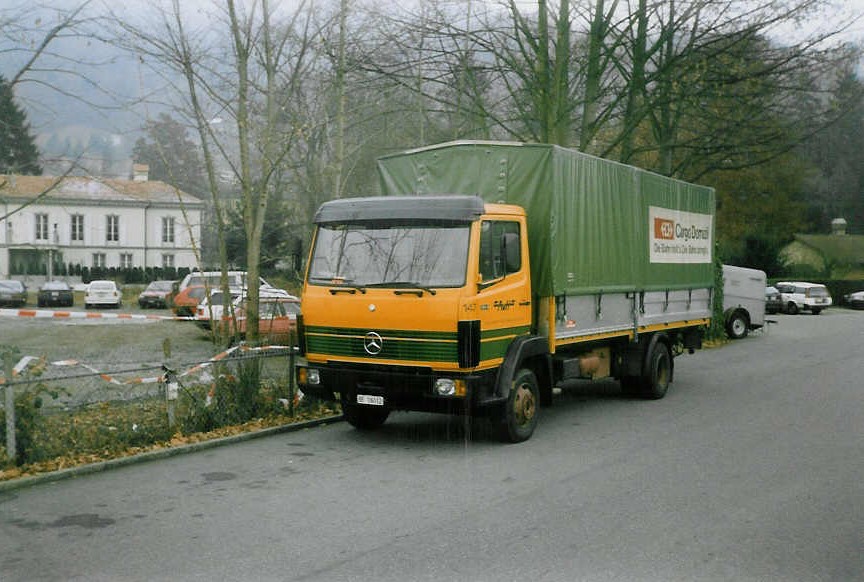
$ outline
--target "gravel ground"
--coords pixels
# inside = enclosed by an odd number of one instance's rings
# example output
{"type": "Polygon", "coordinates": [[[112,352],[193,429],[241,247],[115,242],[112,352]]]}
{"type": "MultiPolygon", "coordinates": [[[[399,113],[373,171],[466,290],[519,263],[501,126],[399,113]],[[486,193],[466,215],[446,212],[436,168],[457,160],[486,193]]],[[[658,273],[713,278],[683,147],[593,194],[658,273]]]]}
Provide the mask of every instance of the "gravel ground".
{"type": "MultiPolygon", "coordinates": [[[[170,338],[172,350],[172,360],[195,360],[206,359],[214,354],[216,349],[205,333],[192,322],[163,320],[73,319],[40,319],[25,317],[2,317],[0,321],[0,344],[17,346],[23,355],[44,356],[50,360],[75,359],[97,366],[118,366],[142,364],[160,364],[166,360],[163,354],[163,341],[170,338]]],[[[88,313],[102,313],[109,316],[118,313],[134,313],[152,315],[171,315],[169,310],[144,310],[124,308],[120,310],[87,310],[88,313]]],[[[74,307],[73,311],[84,311],[74,307]]]]}
{"type": "MultiPolygon", "coordinates": [[[[37,319],[26,317],[0,317],[0,345],[10,345],[18,348],[22,356],[44,357],[49,363],[65,360],[74,360],[124,381],[136,377],[151,377],[159,374],[163,363],[178,371],[186,370],[196,363],[205,361],[221,351],[194,322],[165,320],[73,319],[37,319]],[[163,342],[170,339],[171,357],[166,359],[163,350],[163,342]]],[[[77,395],[87,394],[87,400],[108,398],[120,390],[127,398],[133,389],[138,391],[147,390],[147,386],[118,387],[98,378],[77,378],[59,383],[77,395]]],[[[77,376],[91,372],[82,366],[59,366],[49,365],[42,378],[77,376]]],[[[154,315],[171,315],[169,310],[142,310],[125,306],[120,310],[87,310],[88,313],[134,313],[154,315]]],[[[85,311],[79,306],[72,311],[85,311]]]]}

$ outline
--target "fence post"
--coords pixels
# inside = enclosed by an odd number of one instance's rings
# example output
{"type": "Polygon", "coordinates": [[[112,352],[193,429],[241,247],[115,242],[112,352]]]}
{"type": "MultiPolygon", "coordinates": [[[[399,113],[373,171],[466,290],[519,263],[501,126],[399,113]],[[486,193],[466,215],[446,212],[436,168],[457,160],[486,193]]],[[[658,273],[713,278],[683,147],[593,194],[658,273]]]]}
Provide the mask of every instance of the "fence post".
{"type": "Polygon", "coordinates": [[[163,365],[165,394],[167,403],[168,426],[172,429],[176,423],[176,418],[175,413],[176,407],[176,403],[179,393],[179,385],[174,371],[163,365]]]}
{"type": "Polygon", "coordinates": [[[15,416],[13,375],[14,367],[13,356],[10,352],[3,353],[3,359],[5,379],[5,400],[6,446],[7,455],[11,461],[15,461],[17,457],[17,447],[15,429],[16,425],[15,416]]]}
{"type": "Polygon", "coordinates": [[[289,352],[288,365],[289,377],[288,381],[289,391],[289,414],[292,418],[296,413],[295,405],[296,389],[295,378],[296,372],[295,368],[296,364],[295,359],[295,347],[297,344],[297,335],[296,327],[289,332],[289,352]]]}
{"type": "MultiPolygon", "coordinates": [[[[176,374],[167,364],[163,364],[163,378],[167,408],[168,424],[170,428],[174,428],[176,421],[175,411],[179,390],[176,374]]],[[[170,338],[166,338],[163,342],[163,354],[167,360],[171,358],[171,343],[170,338]]]]}

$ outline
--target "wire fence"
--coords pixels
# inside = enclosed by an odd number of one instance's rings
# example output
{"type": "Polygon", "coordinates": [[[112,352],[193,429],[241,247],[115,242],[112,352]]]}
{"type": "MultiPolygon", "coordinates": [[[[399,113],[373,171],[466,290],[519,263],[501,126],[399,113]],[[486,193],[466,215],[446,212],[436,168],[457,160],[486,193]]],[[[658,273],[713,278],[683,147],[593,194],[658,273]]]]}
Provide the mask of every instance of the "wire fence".
{"type": "Polygon", "coordinates": [[[326,405],[303,397],[295,385],[294,370],[296,348],[292,340],[284,345],[253,346],[242,344],[230,348],[205,361],[177,362],[166,356],[164,363],[125,364],[101,369],[86,362],[71,360],[52,361],[18,354],[8,349],[2,355],[4,366],[0,387],[5,394],[0,404],[0,468],[43,463],[64,465],[81,460],[97,460],[179,441],[197,434],[231,430],[250,422],[276,425],[333,413],[326,405]]]}

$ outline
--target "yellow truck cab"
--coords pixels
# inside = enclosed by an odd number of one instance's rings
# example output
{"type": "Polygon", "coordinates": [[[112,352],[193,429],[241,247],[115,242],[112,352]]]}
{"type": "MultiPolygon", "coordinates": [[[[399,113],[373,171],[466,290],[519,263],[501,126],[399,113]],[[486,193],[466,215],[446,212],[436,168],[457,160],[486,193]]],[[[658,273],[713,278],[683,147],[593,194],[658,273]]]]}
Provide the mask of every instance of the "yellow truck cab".
{"type": "MultiPolygon", "coordinates": [[[[319,207],[302,295],[300,386],[305,394],[341,402],[345,419],[359,429],[372,429],[385,422],[391,410],[414,410],[490,416],[498,424],[503,441],[518,442],[530,438],[537,424],[539,406],[551,404],[554,389],[567,379],[616,377],[628,393],[648,398],[662,398],[672,379],[673,355],[701,346],[701,328],[709,323],[712,284],[713,191],[698,188],[695,196],[647,189],[644,193],[632,179],[620,181],[623,187],[610,189],[608,177],[581,186],[568,179],[559,184],[560,167],[578,170],[574,163],[608,170],[610,162],[561,148],[487,142],[457,142],[399,154],[379,161],[384,196],[334,200],[319,207]],[[533,186],[525,186],[525,171],[534,176],[533,186]],[[677,228],[683,242],[676,242],[675,221],[684,218],[677,228]],[[519,180],[506,180],[510,171],[519,172],[519,180]]],[[[614,163],[613,171],[640,178],[639,170],[614,163]]]]}

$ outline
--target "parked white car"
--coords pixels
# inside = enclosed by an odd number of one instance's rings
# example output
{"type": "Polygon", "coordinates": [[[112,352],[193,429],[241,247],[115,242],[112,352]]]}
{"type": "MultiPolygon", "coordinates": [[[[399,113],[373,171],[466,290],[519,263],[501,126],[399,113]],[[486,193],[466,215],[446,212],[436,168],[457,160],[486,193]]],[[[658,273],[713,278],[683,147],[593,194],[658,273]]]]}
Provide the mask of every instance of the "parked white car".
{"type": "Polygon", "coordinates": [[[832,305],[832,298],[828,290],[824,285],[805,282],[778,282],[775,286],[781,295],[781,307],[783,312],[790,314],[796,314],[802,311],[809,311],[816,316],[824,309],[832,305]]]}
{"type": "MultiPolygon", "coordinates": [[[[199,303],[196,309],[196,324],[203,329],[211,329],[212,322],[221,320],[224,309],[223,294],[222,289],[211,289],[209,296],[205,296],[199,303]]],[[[233,305],[242,293],[242,289],[230,289],[229,291],[231,296],[229,304],[233,305]]]]}
{"type": "MultiPolygon", "coordinates": [[[[204,297],[198,305],[195,317],[196,324],[205,329],[211,329],[212,322],[222,320],[224,311],[223,295],[221,289],[212,289],[209,297],[204,297]]],[[[259,298],[263,301],[270,299],[288,299],[299,302],[298,298],[279,288],[262,286],[259,291],[259,298]]],[[[246,288],[233,288],[229,290],[231,297],[230,304],[235,308],[239,307],[246,298],[246,288]]]]}
{"type": "Polygon", "coordinates": [[[118,308],[122,305],[122,295],[121,291],[114,281],[106,280],[94,280],[88,285],[85,294],[85,308],[100,306],[106,306],[118,308]]]}

